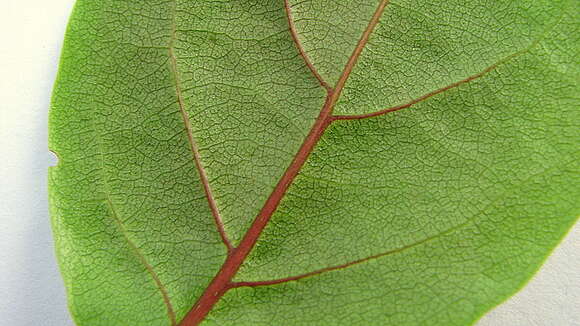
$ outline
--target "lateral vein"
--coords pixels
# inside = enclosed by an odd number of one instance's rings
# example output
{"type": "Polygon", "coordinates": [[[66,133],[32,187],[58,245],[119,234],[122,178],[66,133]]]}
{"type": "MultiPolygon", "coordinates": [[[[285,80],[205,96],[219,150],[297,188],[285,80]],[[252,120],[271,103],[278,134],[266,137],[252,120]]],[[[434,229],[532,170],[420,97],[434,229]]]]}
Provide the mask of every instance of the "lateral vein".
{"type": "Polygon", "coordinates": [[[455,88],[481,78],[493,71],[499,66],[506,63],[519,56],[524,54],[532,49],[538,42],[534,42],[531,46],[523,50],[510,55],[497,62],[478,73],[451,84],[428,93],[401,105],[394,106],[386,109],[364,114],[350,115],[334,115],[332,118],[333,121],[338,120],[357,120],[375,117],[394,112],[411,107],[430,98],[455,88]]]}
{"type": "Polygon", "coordinates": [[[319,82],[321,86],[325,88],[328,92],[332,89],[319,73],[310,59],[305,50],[299,38],[296,26],[293,19],[292,10],[290,5],[289,0],[284,0],[284,5],[290,32],[293,40],[300,54],[307,66],[315,77],[319,82]]]}
{"type": "Polygon", "coordinates": [[[117,215],[112,202],[108,193],[106,193],[106,201],[112,216],[120,231],[127,243],[141,263],[143,264],[153,280],[161,294],[172,326],[177,326],[176,316],[174,311],[167,291],[165,287],[162,283],[159,277],[150,264],[149,264],[140,250],[132,240],[128,237],[128,233],[119,217],[117,215]]]}
{"type": "Polygon", "coordinates": [[[154,282],[161,295],[167,311],[168,317],[172,326],[176,326],[177,324],[176,316],[167,290],[154,270],[152,265],[148,263],[148,262],[143,254],[136,244],[131,240],[125,227],[122,221],[117,214],[112,200],[110,196],[110,187],[105,175],[104,154],[100,140],[98,140],[97,143],[99,149],[100,163],[100,170],[103,178],[105,201],[110,211],[110,215],[117,226],[120,232],[134,254],[144,266],[154,282]]]}
{"type": "MultiPolygon", "coordinates": [[[[424,239],[404,246],[366,257],[345,263],[324,268],[302,274],[297,275],[284,278],[260,281],[246,281],[234,282],[229,285],[229,289],[241,287],[255,287],[276,285],[300,280],[333,271],[340,270],[355,266],[366,262],[401,253],[408,250],[450,234],[454,233],[467,226],[476,223],[477,219],[486,214],[489,207],[495,207],[500,200],[503,199],[508,192],[506,191],[494,199],[484,208],[465,221],[440,232],[424,239]]],[[[573,159],[567,159],[558,164],[547,168],[540,172],[533,175],[518,184],[522,187],[534,181],[537,177],[562,169],[562,167],[567,166],[576,161],[573,159]]]]}
{"type": "Polygon", "coordinates": [[[277,279],[261,281],[244,281],[232,283],[230,286],[231,288],[244,287],[255,287],[276,285],[296,281],[329,272],[344,269],[370,261],[395,254],[397,254],[420,245],[434,240],[440,237],[453,232],[465,226],[472,221],[466,221],[440,233],[408,245],[381,253],[338,265],[327,267],[310,272],[298,275],[277,279]]]}
{"type": "Polygon", "coordinates": [[[185,102],[182,93],[182,89],[178,71],[177,60],[174,48],[176,37],[176,14],[177,10],[176,5],[176,0],[174,0],[172,31],[169,47],[170,66],[174,77],[176,93],[180,111],[186,130],[194,162],[199,174],[207,200],[219,234],[228,251],[228,255],[233,249],[233,245],[226,234],[225,227],[212,191],[209,182],[206,172],[201,162],[201,156],[193,136],[192,128],[188,113],[185,108],[185,102]]]}
{"type": "Polygon", "coordinates": [[[501,65],[505,64],[514,59],[529,52],[541,43],[549,33],[553,31],[560,23],[565,14],[565,9],[562,15],[560,16],[555,24],[549,26],[538,38],[534,40],[526,47],[521,50],[507,56],[486,68],[482,71],[456,82],[421,96],[407,103],[395,106],[381,110],[364,114],[352,115],[334,115],[331,119],[332,121],[341,120],[356,120],[370,118],[394,112],[411,107],[430,98],[462,85],[483,77],[493,71],[501,65]]]}
{"type": "Polygon", "coordinates": [[[335,87],[335,91],[331,97],[332,108],[340,97],[342,91],[349,78],[352,71],[356,65],[362,52],[366,46],[371,35],[381,18],[387,5],[389,4],[389,0],[382,0],[379,4],[369,23],[365,29],[344,68],[339,78],[335,87]]]}

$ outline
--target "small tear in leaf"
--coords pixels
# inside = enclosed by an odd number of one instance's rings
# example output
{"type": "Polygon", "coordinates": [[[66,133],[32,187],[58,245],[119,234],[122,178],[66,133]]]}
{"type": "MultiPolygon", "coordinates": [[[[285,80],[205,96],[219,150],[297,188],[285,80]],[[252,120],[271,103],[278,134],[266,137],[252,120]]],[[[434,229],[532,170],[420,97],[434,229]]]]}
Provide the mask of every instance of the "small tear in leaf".
{"type": "Polygon", "coordinates": [[[48,156],[49,156],[48,160],[49,164],[49,167],[55,167],[59,165],[60,159],[58,155],[55,151],[49,149],[48,152],[49,152],[48,156]]]}

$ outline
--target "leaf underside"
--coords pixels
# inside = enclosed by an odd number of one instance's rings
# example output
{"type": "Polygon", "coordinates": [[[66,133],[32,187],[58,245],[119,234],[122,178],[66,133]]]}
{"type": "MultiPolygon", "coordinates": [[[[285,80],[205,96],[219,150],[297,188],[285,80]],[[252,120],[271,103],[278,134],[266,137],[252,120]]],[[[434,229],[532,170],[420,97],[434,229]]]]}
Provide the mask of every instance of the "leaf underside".
{"type": "Polygon", "coordinates": [[[50,114],[50,148],[59,155],[59,165],[50,169],[50,204],[57,251],[72,314],[78,326],[153,325],[467,325],[523,287],[579,216],[580,67],[578,2],[574,0],[516,1],[412,1],[257,0],[181,1],[78,0],[69,24],[50,114]]]}

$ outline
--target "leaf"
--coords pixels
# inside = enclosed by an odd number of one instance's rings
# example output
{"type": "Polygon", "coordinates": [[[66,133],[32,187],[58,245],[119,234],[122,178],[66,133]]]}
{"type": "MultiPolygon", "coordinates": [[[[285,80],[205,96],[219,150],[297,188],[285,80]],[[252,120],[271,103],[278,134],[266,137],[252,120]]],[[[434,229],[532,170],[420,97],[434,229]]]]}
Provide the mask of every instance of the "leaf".
{"type": "Polygon", "coordinates": [[[73,317],[79,326],[160,325],[468,325],[523,286],[578,218],[579,178],[579,32],[578,1],[351,1],[311,0],[167,1],[79,0],[72,15],[66,37],[50,115],[50,146],[60,157],[59,165],[50,169],[50,199],[56,247],[73,317]]]}

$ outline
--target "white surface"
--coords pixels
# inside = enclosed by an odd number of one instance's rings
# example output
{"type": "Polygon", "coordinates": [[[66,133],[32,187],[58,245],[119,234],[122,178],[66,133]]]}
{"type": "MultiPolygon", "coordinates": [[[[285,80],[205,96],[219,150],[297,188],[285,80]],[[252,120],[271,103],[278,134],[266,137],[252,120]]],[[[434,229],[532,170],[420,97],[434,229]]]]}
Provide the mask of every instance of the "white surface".
{"type": "MultiPolygon", "coordinates": [[[[47,207],[46,175],[47,167],[54,164],[54,158],[47,150],[47,114],[52,85],[56,73],[58,58],[67,20],[74,0],[0,0],[0,325],[21,326],[73,326],[67,311],[63,286],[55,261],[47,207]]],[[[483,318],[478,326],[580,326],[580,225],[577,225],[565,242],[533,281],[512,299],[483,318]]]]}
{"type": "Polygon", "coordinates": [[[551,256],[539,272],[526,287],[511,298],[505,303],[483,317],[477,325],[478,326],[580,326],[580,223],[577,223],[565,239],[551,256]]]}
{"type": "Polygon", "coordinates": [[[69,326],[73,324],[68,315],[63,286],[54,258],[52,238],[47,210],[47,167],[55,162],[47,149],[47,110],[66,22],[72,6],[73,0],[0,0],[0,326],[69,326]]]}

